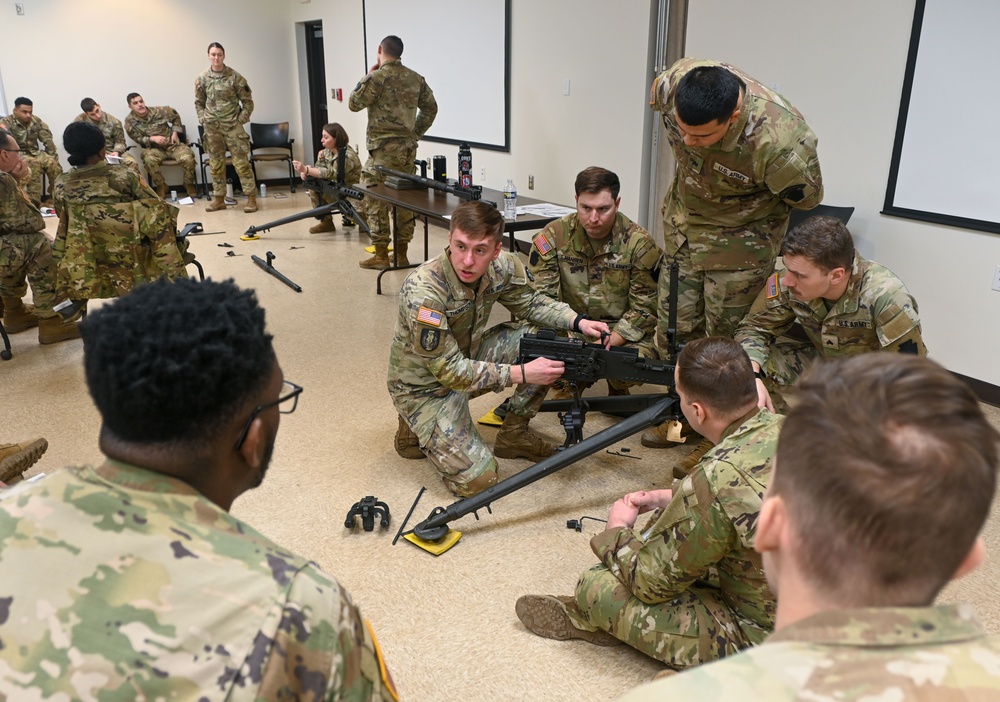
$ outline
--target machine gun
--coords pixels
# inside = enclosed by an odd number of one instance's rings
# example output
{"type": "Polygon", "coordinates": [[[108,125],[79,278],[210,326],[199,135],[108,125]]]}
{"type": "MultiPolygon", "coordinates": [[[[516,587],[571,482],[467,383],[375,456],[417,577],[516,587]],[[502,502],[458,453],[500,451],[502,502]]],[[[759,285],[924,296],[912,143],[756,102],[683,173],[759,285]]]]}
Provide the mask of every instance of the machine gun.
{"type": "MultiPolygon", "coordinates": [[[[541,411],[567,410],[562,419],[567,432],[567,442],[557,453],[471,497],[461,499],[444,508],[436,507],[425,520],[414,527],[413,533],[420,541],[445,543],[451,521],[490,506],[492,502],[643,430],[680,416],[679,401],[673,389],[673,376],[680,347],[676,336],[678,265],[671,265],[668,304],[667,361],[657,362],[639,357],[635,350],[611,348],[570,339],[556,339],[553,332],[522,337],[520,352],[525,362],[541,357],[563,360],[566,365],[563,376],[574,386],[574,400],[544,402],[541,411]],[[672,391],[662,394],[580,399],[578,383],[594,381],[601,378],[669,384],[672,391]],[[587,409],[621,404],[633,402],[632,409],[639,409],[639,402],[647,406],[621,422],[586,439],[582,439],[582,428],[587,409]]],[[[434,544],[414,544],[434,553],[434,544]]]]}
{"type": "Polygon", "coordinates": [[[347,186],[344,181],[346,149],[338,149],[338,179],[336,183],[327,180],[307,178],[302,182],[305,188],[327,196],[332,202],[309,210],[261,225],[249,227],[240,238],[244,240],[259,240],[259,232],[311,217],[320,219],[332,213],[339,212],[354,221],[365,234],[371,235],[369,227],[347,198],[361,200],[365,197],[362,191],[347,186]]]}
{"type": "MultiPolygon", "coordinates": [[[[473,186],[467,188],[431,179],[424,177],[395,170],[382,166],[375,166],[376,170],[388,176],[394,177],[398,179],[404,179],[420,185],[452,194],[464,199],[476,201],[481,199],[482,195],[482,186],[473,186]]],[[[490,203],[495,206],[497,203],[490,203]]]]}

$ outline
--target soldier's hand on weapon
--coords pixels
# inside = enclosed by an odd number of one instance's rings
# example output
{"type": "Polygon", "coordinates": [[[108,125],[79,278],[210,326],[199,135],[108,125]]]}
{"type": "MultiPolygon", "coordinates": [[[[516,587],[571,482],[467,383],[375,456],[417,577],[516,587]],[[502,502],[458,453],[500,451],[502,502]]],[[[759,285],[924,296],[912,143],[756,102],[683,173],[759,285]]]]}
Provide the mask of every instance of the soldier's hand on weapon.
{"type": "Polygon", "coordinates": [[[522,382],[535,385],[550,385],[563,375],[565,365],[563,361],[558,361],[542,357],[536,359],[519,367],[523,369],[525,378],[522,378],[522,382]]]}
{"type": "Polygon", "coordinates": [[[578,324],[579,331],[589,337],[596,339],[602,338],[602,334],[610,334],[611,330],[605,322],[585,319],[581,319],[578,324]]]}
{"type": "Polygon", "coordinates": [[[610,335],[609,340],[606,344],[606,348],[621,346],[625,346],[626,340],[621,335],[614,331],[612,331],[610,335]]]}
{"type": "Polygon", "coordinates": [[[672,490],[666,489],[661,490],[643,491],[628,494],[623,499],[630,501],[638,510],[638,514],[643,514],[652,510],[666,508],[672,498],[672,490]]]}

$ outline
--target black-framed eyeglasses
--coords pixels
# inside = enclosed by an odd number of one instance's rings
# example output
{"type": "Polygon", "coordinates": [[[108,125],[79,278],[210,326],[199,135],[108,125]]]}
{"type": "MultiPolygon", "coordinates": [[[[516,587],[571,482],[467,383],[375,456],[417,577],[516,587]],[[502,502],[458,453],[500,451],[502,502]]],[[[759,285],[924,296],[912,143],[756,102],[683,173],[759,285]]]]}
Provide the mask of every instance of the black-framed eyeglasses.
{"type": "Polygon", "coordinates": [[[282,385],[278,400],[257,406],[252,412],[243,428],[235,445],[235,450],[240,450],[252,423],[259,413],[277,404],[280,414],[290,414],[294,412],[297,406],[298,398],[303,391],[303,387],[289,381],[285,380],[282,385]]]}

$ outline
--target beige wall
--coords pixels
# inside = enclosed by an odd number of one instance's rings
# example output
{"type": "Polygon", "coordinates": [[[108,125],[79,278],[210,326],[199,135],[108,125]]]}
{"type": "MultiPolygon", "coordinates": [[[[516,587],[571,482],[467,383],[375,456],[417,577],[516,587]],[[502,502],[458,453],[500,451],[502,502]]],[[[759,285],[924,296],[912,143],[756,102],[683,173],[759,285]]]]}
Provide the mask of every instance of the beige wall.
{"type": "MultiPolygon", "coordinates": [[[[914,6],[913,0],[843,0],[806,3],[794,0],[765,0],[753,3],[737,3],[726,0],[698,0],[689,7],[687,54],[731,61],[767,84],[780,84],[780,89],[805,115],[818,136],[827,203],[857,207],[850,226],[862,254],[883,263],[899,275],[919,302],[925,339],[933,357],[953,371],[1000,386],[1000,370],[993,355],[1000,342],[1000,293],[990,290],[994,270],[1000,259],[1000,236],[879,215],[886,188],[914,6]]],[[[940,138],[955,141],[956,147],[969,148],[989,134],[948,132],[940,138]]]]}

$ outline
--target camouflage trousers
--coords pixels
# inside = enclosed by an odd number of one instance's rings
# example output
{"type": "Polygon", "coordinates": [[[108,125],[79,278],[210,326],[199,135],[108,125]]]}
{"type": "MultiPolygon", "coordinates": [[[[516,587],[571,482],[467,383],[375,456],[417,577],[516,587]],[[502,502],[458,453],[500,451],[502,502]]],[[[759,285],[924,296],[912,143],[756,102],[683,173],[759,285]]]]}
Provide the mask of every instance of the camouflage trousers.
{"type": "Polygon", "coordinates": [[[812,362],[821,357],[821,352],[810,342],[783,336],[770,343],[768,350],[768,358],[762,367],[765,374],[764,383],[777,413],[786,413],[789,408],[788,402],[793,396],[793,386],[812,362]]]}
{"type": "Polygon", "coordinates": [[[218,197],[226,193],[226,150],[230,154],[232,163],[240,179],[244,194],[256,194],[256,183],[249,160],[250,144],[249,137],[243,125],[238,124],[227,128],[205,125],[204,132],[205,147],[210,157],[210,169],[213,189],[218,197]]]}
{"type": "Polygon", "coordinates": [[[689,246],[686,242],[672,258],[664,258],[658,284],[658,299],[657,345],[661,352],[666,350],[669,318],[670,265],[676,261],[678,267],[677,335],[681,342],[709,336],[720,336],[732,338],[739,323],[746,315],[773,269],[773,260],[768,266],[752,269],[731,271],[703,270],[695,267],[691,259],[689,246]]]}
{"type": "Polygon", "coordinates": [[[37,205],[41,201],[42,193],[42,178],[43,172],[48,180],[48,186],[50,193],[56,180],[63,172],[58,159],[53,155],[41,151],[30,154],[22,152],[23,159],[31,170],[30,180],[22,184],[26,193],[31,201],[37,205]]]}
{"type": "MultiPolygon", "coordinates": [[[[397,410],[417,436],[420,446],[450,489],[470,483],[487,471],[497,471],[498,465],[491,451],[477,430],[469,409],[470,394],[454,391],[450,391],[442,397],[430,396],[394,395],[393,399],[397,410]]],[[[485,332],[474,360],[492,363],[512,364],[519,353],[519,343],[522,335],[538,330],[533,326],[510,322],[496,325],[485,332]]],[[[547,386],[529,385],[518,385],[508,405],[509,412],[530,418],[536,414],[548,391],[547,386]]],[[[477,396],[489,391],[485,390],[472,395],[477,396]]]]}
{"type": "Polygon", "coordinates": [[[30,284],[37,316],[45,318],[57,316],[52,307],[57,301],[55,290],[55,277],[56,271],[50,242],[42,231],[23,234],[5,234],[0,237],[0,295],[7,297],[23,297],[26,291],[25,281],[30,284]]]}
{"type": "Polygon", "coordinates": [[[750,624],[751,635],[743,628],[743,623],[722,599],[718,590],[706,584],[695,584],[675,599],[656,604],[648,604],[635,597],[602,563],[583,573],[577,585],[575,595],[579,613],[569,608],[571,618],[578,627],[585,630],[604,630],[629,645],[677,670],[688,668],[733,654],[762,641],[768,633],[750,624]]]}
{"type": "Polygon", "coordinates": [[[183,169],[184,186],[195,186],[195,169],[196,161],[194,153],[187,144],[174,144],[166,147],[153,147],[142,150],[142,159],[148,173],[153,188],[166,188],[166,182],[162,174],[161,167],[164,160],[171,159],[178,161],[183,169]]]}
{"type": "MultiPolygon", "coordinates": [[[[407,173],[413,173],[416,154],[416,144],[407,140],[395,139],[383,143],[377,148],[369,151],[369,157],[362,170],[361,185],[365,187],[385,182],[385,175],[375,170],[376,165],[407,173]]],[[[374,244],[387,246],[391,241],[389,207],[385,202],[367,196],[364,201],[367,223],[371,230],[371,238],[374,244]]],[[[400,208],[396,208],[396,241],[400,244],[407,244],[412,240],[415,225],[413,212],[400,208]]]]}

